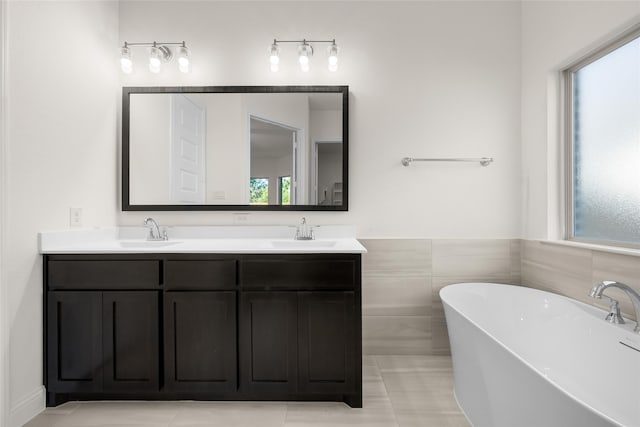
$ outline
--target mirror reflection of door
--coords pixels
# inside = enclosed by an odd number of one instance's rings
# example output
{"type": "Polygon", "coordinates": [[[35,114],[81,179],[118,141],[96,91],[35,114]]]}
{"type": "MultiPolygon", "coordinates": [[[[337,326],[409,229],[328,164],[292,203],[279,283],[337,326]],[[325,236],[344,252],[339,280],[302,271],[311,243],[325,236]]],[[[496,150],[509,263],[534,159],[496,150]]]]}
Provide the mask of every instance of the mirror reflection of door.
{"type": "Polygon", "coordinates": [[[316,197],[315,203],[319,205],[333,205],[337,206],[342,205],[342,141],[315,141],[314,146],[314,192],[316,197]]]}
{"type": "Polygon", "coordinates": [[[296,198],[296,173],[297,169],[296,160],[296,148],[297,130],[282,123],[278,123],[251,115],[250,120],[250,204],[263,204],[276,205],[295,204],[296,198]]]}
{"type": "MultiPolygon", "coordinates": [[[[170,148],[171,152],[170,161],[170,172],[171,202],[178,204],[205,204],[205,198],[205,109],[186,96],[175,94],[170,97],[170,148]]],[[[155,159],[147,159],[151,162],[155,159]]]]}

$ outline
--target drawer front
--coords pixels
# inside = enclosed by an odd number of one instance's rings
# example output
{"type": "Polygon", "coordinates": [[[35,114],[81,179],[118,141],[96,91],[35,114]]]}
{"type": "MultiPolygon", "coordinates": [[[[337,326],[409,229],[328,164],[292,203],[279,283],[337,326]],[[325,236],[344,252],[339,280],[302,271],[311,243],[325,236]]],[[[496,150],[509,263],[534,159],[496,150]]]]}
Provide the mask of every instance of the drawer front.
{"type": "Polygon", "coordinates": [[[168,260],[166,263],[166,290],[210,290],[235,289],[237,281],[236,278],[236,267],[237,261],[233,259],[225,259],[221,260],[168,260]]]}
{"type": "Polygon", "coordinates": [[[353,259],[337,259],[279,258],[258,258],[242,260],[240,268],[242,287],[250,288],[298,290],[313,289],[354,289],[356,285],[357,262],[353,259]]]}
{"type": "Polygon", "coordinates": [[[160,269],[161,265],[159,260],[71,260],[67,261],[57,260],[48,262],[47,276],[49,289],[82,289],[86,290],[107,289],[125,290],[130,289],[157,289],[160,285],[160,269]]]}

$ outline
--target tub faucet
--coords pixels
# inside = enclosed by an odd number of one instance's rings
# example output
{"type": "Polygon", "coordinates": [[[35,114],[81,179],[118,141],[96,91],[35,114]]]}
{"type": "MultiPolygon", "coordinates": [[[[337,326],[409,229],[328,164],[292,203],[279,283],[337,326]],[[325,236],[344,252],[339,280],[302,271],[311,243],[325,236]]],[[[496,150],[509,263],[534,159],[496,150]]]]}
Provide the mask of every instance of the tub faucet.
{"type": "Polygon", "coordinates": [[[617,288],[625,292],[632,302],[635,311],[636,321],[636,325],[633,332],[640,333],[640,294],[624,283],[613,281],[604,281],[594,285],[589,295],[590,297],[598,299],[605,298],[611,303],[610,312],[606,319],[614,323],[624,323],[624,321],[620,315],[619,306],[617,301],[602,293],[608,288],[617,288]]]}
{"type": "Polygon", "coordinates": [[[144,225],[149,227],[149,234],[146,240],[153,241],[159,241],[168,240],[168,237],[166,229],[162,234],[157,223],[153,218],[150,217],[144,220],[144,225]]]}

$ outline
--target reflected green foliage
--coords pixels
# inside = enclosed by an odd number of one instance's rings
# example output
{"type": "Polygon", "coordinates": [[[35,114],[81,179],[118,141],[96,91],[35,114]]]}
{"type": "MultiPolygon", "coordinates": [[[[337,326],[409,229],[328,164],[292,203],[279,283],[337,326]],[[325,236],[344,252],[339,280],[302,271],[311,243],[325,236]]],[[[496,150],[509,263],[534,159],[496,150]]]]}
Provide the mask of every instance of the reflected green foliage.
{"type": "Polygon", "coordinates": [[[285,177],[281,177],[280,179],[281,185],[281,204],[284,205],[290,205],[291,203],[291,179],[290,175],[285,177]]]}
{"type": "Polygon", "coordinates": [[[250,178],[250,199],[249,203],[256,205],[267,205],[269,201],[269,193],[268,189],[269,185],[269,181],[268,178],[250,178]]]}

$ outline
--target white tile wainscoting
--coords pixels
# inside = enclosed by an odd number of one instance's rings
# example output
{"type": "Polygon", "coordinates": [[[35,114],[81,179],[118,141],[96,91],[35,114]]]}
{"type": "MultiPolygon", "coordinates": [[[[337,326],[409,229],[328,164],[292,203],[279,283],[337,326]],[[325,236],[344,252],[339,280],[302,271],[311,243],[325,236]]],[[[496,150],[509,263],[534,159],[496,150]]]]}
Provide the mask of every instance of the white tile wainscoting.
{"type": "MultiPolygon", "coordinates": [[[[593,284],[605,280],[613,280],[622,282],[640,292],[640,253],[636,255],[623,254],[598,249],[591,247],[578,247],[533,240],[523,240],[521,261],[522,265],[522,285],[561,294],[580,301],[607,309],[607,303],[592,299],[588,295],[593,284]]],[[[633,307],[628,297],[621,291],[617,289],[608,289],[607,294],[619,301],[624,316],[633,319],[635,318],[633,307]]]]}
{"type": "MultiPolygon", "coordinates": [[[[398,354],[422,354],[427,355],[450,354],[444,313],[438,292],[443,287],[452,283],[476,281],[521,285],[557,293],[607,309],[606,304],[590,298],[588,294],[593,284],[603,280],[617,280],[627,284],[640,292],[640,256],[616,253],[587,247],[576,247],[535,240],[500,239],[360,239],[369,252],[363,255],[363,353],[371,355],[398,354]]],[[[634,312],[630,300],[619,290],[610,289],[609,294],[620,301],[622,310],[626,317],[634,319],[634,312]]]]}
{"type": "Polygon", "coordinates": [[[443,308],[439,296],[439,290],[448,284],[475,281],[520,284],[520,239],[359,239],[369,252],[363,255],[363,354],[374,355],[430,355],[449,354],[449,345],[443,308]]]}

